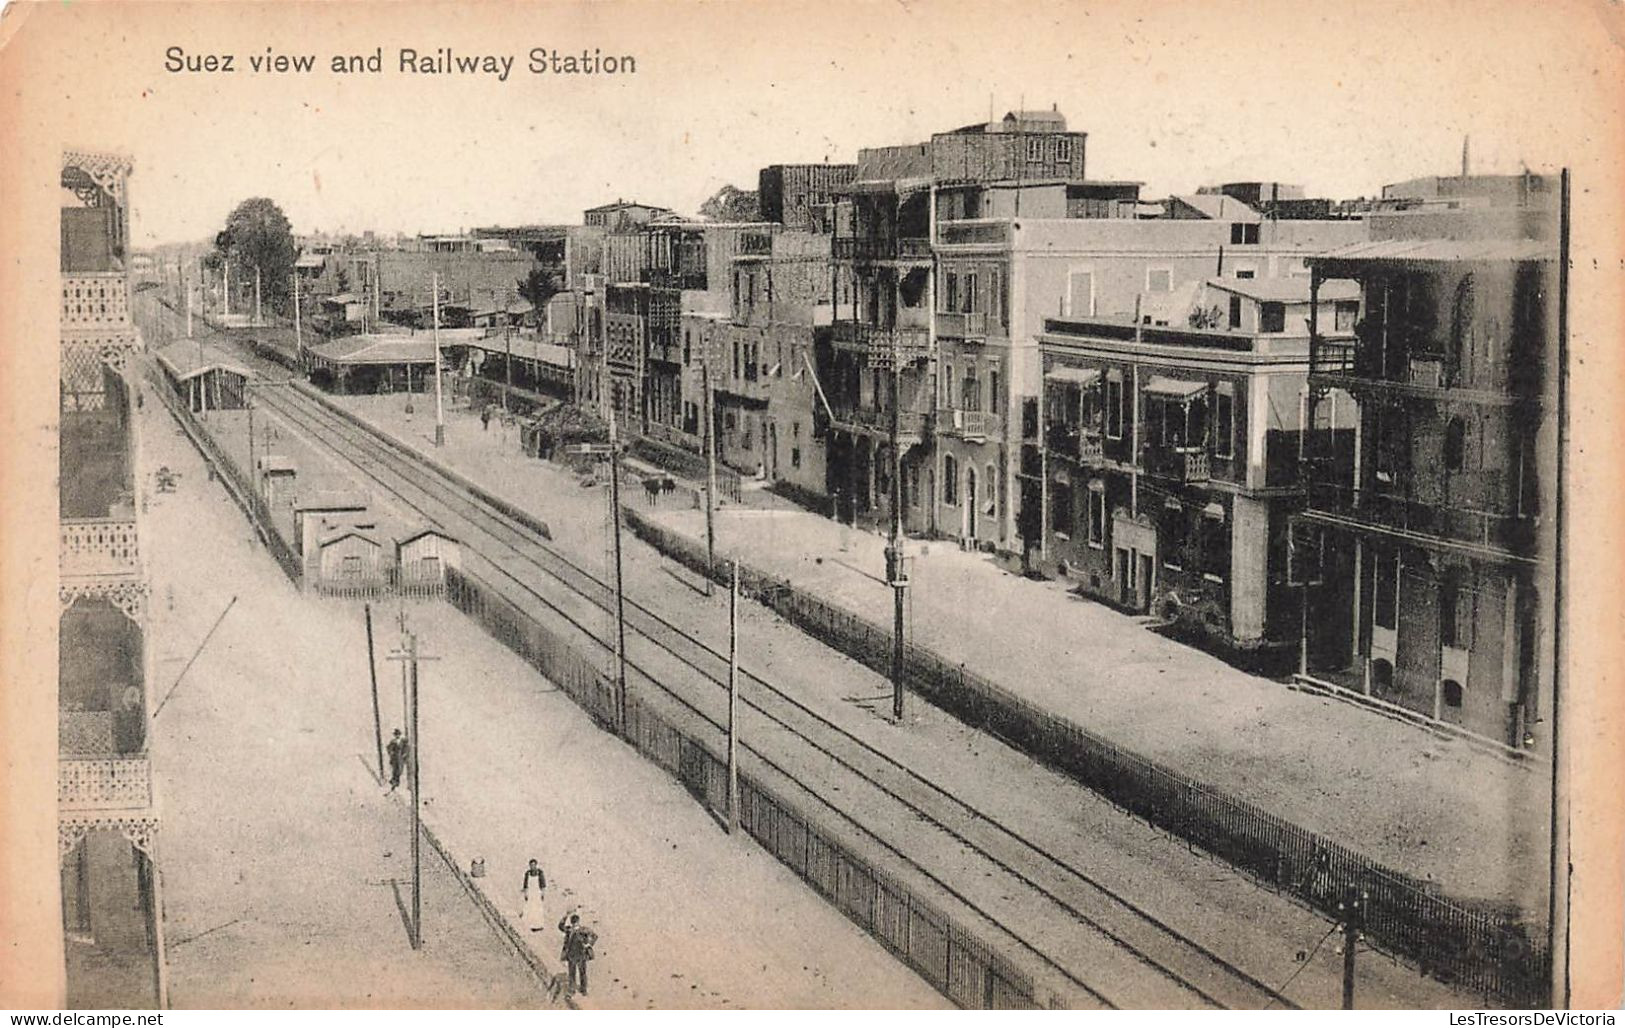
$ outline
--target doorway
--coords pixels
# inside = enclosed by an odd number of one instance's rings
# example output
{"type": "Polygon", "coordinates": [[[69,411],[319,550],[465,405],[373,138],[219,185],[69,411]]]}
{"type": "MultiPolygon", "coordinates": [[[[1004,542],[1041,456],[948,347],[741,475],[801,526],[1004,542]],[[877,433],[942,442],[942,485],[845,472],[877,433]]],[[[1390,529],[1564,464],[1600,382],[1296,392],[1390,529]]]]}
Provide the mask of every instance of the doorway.
{"type": "Polygon", "coordinates": [[[966,538],[971,541],[975,540],[977,532],[977,478],[975,468],[967,465],[966,478],[966,495],[965,499],[967,511],[966,522],[966,538]]]}

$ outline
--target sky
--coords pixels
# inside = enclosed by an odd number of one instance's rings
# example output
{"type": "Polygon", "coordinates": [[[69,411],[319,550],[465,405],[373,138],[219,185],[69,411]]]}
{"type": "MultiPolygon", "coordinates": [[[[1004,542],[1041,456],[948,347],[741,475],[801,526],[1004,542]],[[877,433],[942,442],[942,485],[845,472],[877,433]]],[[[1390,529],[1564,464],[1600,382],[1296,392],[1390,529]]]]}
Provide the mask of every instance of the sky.
{"type": "Polygon", "coordinates": [[[1073,130],[1086,131],[1089,177],[1142,180],[1151,198],[1231,179],[1281,180],[1336,198],[1375,194],[1384,182],[1459,170],[1463,136],[1470,136],[1475,172],[1512,172],[1570,164],[1595,123],[1618,123],[1618,92],[1602,88],[1609,67],[1576,43],[1602,23],[1584,4],[1451,3],[1117,2],[1039,5],[874,0],[870,2],[505,5],[387,4],[48,4],[26,12],[34,23],[10,30],[60,114],[40,126],[70,144],[132,153],[132,232],[136,246],[211,237],[238,200],[261,194],[279,202],[298,231],[456,231],[478,225],[579,220],[584,207],[631,197],[690,212],[724,183],[751,189],[764,164],[854,160],[859,147],[911,142],[1021,106],[1061,109],[1073,130]],[[564,77],[525,70],[531,47],[634,55],[636,74],[564,77]],[[400,48],[514,58],[509,77],[402,73],[400,48]],[[167,72],[168,47],[193,55],[233,53],[234,73],[167,72]],[[251,73],[246,59],[266,52],[315,55],[310,75],[251,73]],[[382,48],[382,74],[334,75],[326,65],[334,53],[369,55],[382,48]]]}

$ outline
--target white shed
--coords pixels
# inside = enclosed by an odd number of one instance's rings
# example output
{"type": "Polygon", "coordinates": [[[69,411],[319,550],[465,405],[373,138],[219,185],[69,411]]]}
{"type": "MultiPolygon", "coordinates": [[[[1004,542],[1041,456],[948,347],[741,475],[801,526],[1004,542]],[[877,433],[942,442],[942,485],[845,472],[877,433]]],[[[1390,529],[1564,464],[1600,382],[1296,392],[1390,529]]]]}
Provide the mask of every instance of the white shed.
{"type": "Polygon", "coordinates": [[[444,568],[460,568],[460,542],[436,528],[429,527],[420,529],[396,540],[396,561],[402,581],[421,584],[437,584],[444,581],[444,568]]]}

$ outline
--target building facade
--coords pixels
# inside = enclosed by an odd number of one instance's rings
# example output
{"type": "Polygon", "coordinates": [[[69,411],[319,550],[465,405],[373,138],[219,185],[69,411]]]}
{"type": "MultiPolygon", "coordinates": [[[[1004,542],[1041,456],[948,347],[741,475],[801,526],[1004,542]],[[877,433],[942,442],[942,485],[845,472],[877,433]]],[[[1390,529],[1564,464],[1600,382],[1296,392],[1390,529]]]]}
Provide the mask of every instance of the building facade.
{"type": "MultiPolygon", "coordinates": [[[[1154,615],[1181,635],[1246,657],[1253,665],[1286,668],[1297,651],[1302,583],[1286,558],[1291,515],[1303,507],[1304,483],[1300,473],[1309,363],[1309,280],[1242,281],[1213,279],[1188,292],[1179,318],[1164,317],[1165,326],[1136,324],[1132,317],[1049,318],[1040,339],[1043,379],[1041,478],[1044,571],[1072,580],[1081,592],[1130,612],[1154,615]]],[[[1356,301],[1349,282],[1322,293],[1327,339],[1351,339],[1356,301]]],[[[1352,423],[1353,406],[1345,396],[1340,409],[1330,397],[1323,415],[1352,423]]]]}
{"type": "Polygon", "coordinates": [[[1531,204],[1468,212],[1409,213],[1373,217],[1373,240],[1312,261],[1315,277],[1352,277],[1363,291],[1354,341],[1313,340],[1310,395],[1317,410],[1332,391],[1347,392],[1358,404],[1358,420],[1349,430],[1316,432],[1312,454],[1313,479],[1297,542],[1323,570],[1304,612],[1303,671],[1309,677],[1515,747],[1548,752],[1554,658],[1558,344],[1561,295],[1553,190],[1547,182],[1531,204]]]}
{"type": "Polygon", "coordinates": [[[68,1006],[79,1007],[162,1007],[166,1003],[161,882],[158,863],[159,819],[147,733],[152,703],[147,611],[149,591],[143,555],[137,462],[139,439],[132,396],[143,344],[132,321],[127,248],[130,162],[120,155],[68,150],[62,160],[60,519],[60,603],[58,821],[68,1006]]]}

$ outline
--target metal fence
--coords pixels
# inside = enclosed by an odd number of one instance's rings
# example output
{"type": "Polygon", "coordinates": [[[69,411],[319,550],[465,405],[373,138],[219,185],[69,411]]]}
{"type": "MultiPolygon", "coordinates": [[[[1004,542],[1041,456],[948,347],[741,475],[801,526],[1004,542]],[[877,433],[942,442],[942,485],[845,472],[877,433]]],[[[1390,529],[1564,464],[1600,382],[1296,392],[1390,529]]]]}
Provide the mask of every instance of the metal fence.
{"type": "Polygon", "coordinates": [[[235,501],[246,513],[257,533],[288,578],[297,586],[302,580],[302,562],[289,543],[277,532],[270,507],[240,467],[219,447],[206,427],[202,425],[165,376],[149,366],[147,376],[152,389],[176,419],[188,437],[218,474],[235,501]]]}
{"type": "MultiPolygon", "coordinates": [[[[1503,909],[1470,905],[1443,895],[1435,885],[1407,877],[1248,802],[1205,785],[1118,746],[919,646],[905,644],[905,676],[908,687],[940,708],[1075,779],[1119,807],[1336,918],[1339,904],[1352,891],[1364,894],[1366,937],[1438,979],[1516,1006],[1546,1006],[1549,1001],[1550,954],[1546,938],[1503,909]]],[[[761,602],[798,627],[879,673],[890,674],[891,631],[797,589],[791,582],[739,564],[740,593],[761,602]]],[[[704,575],[708,570],[704,545],[656,524],[628,507],[624,516],[633,532],[670,557],[704,575]]],[[[720,583],[727,574],[721,561],[711,572],[720,583]]]]}
{"type": "Polygon", "coordinates": [[[435,599],[444,597],[446,590],[445,577],[440,573],[428,574],[402,568],[398,565],[387,564],[366,575],[341,575],[326,577],[314,570],[306,576],[306,582],[318,594],[330,597],[356,599],[379,599],[387,597],[398,597],[416,599],[435,599]]]}
{"type": "MultiPolygon", "coordinates": [[[[1019,1009],[1058,1005],[1054,997],[1042,1002],[1032,979],[896,877],[860,857],[791,802],[745,772],[740,771],[740,827],[850,919],[861,926],[957,1004],[972,1008],[1019,1009]]],[[[614,675],[583,656],[577,648],[466,572],[447,568],[447,600],[556,685],[608,731],[618,732],[614,675]]],[[[719,734],[707,743],[632,692],[627,697],[623,738],[677,780],[714,816],[726,816],[727,763],[714,752],[723,745],[719,734]]]]}

